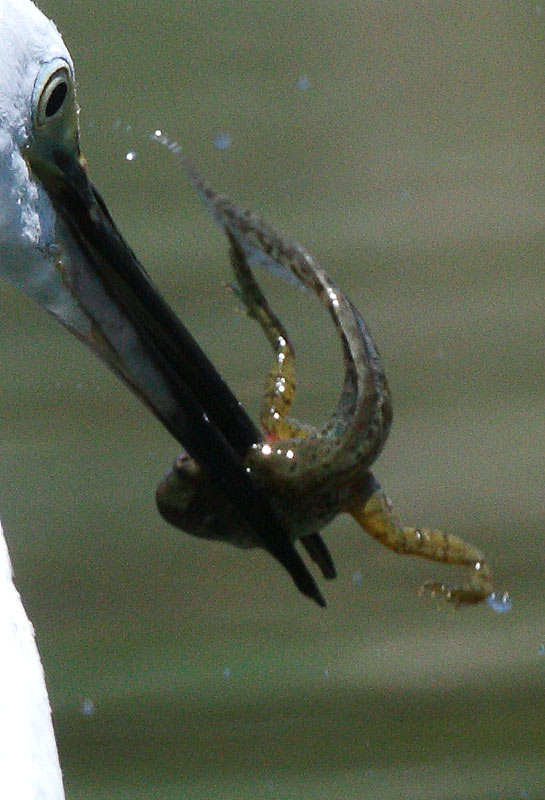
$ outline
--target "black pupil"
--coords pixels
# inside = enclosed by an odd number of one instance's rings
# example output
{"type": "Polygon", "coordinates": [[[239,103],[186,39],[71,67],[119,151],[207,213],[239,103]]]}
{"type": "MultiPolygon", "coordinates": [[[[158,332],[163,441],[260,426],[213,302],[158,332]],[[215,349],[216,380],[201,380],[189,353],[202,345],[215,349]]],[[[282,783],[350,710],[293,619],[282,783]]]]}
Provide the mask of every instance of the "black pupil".
{"type": "Polygon", "coordinates": [[[48,98],[45,110],[45,115],[48,117],[53,117],[61,107],[67,94],[67,85],[65,81],[60,81],[55,87],[48,98]]]}

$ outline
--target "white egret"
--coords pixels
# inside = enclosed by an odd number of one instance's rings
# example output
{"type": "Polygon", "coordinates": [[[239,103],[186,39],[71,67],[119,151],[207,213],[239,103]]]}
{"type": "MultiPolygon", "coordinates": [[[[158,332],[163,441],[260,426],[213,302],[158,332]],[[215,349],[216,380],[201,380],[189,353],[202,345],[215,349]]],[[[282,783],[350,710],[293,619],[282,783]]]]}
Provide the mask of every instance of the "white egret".
{"type": "MultiPolygon", "coordinates": [[[[0,0],[0,273],[37,302],[98,355],[135,392],[198,463],[209,480],[262,539],[264,547],[285,566],[300,589],[323,605],[319,590],[271,508],[263,490],[256,486],[245,468],[244,457],[250,445],[259,438],[258,431],[208,359],[150,282],[149,278],[117,230],[100,196],[89,180],[80,150],[73,61],[54,24],[29,0],[0,0]]],[[[0,790],[2,798],[58,800],[63,794],[42,672],[29,625],[12,582],[7,549],[0,539],[0,790]]]]}

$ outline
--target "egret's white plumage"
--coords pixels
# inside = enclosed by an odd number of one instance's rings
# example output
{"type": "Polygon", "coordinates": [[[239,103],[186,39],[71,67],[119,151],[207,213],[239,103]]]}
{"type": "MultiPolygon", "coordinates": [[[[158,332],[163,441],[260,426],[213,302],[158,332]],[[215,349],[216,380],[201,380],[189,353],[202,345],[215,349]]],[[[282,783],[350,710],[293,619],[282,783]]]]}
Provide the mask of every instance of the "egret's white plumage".
{"type": "Polygon", "coordinates": [[[0,797],[12,800],[62,800],[64,796],[61,773],[52,726],[50,710],[43,670],[34,638],[33,628],[26,614],[13,581],[8,550],[0,524],[0,797]]]}

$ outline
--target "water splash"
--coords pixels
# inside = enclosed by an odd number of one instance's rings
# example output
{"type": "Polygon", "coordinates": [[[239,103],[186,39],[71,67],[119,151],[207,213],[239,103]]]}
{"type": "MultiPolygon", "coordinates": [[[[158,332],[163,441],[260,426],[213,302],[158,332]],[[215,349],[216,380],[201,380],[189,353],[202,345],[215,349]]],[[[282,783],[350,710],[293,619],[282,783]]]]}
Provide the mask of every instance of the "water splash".
{"type": "Polygon", "coordinates": [[[95,711],[95,705],[93,701],[89,698],[84,698],[80,705],[80,712],[82,716],[87,717],[94,715],[95,711]]]}
{"type": "Polygon", "coordinates": [[[226,150],[230,148],[231,144],[231,139],[230,135],[226,132],[216,132],[213,137],[213,142],[216,149],[221,150],[226,150]]]}
{"type": "Polygon", "coordinates": [[[497,613],[504,613],[509,611],[512,609],[513,603],[508,593],[499,593],[493,592],[487,599],[488,606],[497,613]]]}
{"type": "Polygon", "coordinates": [[[363,584],[363,576],[361,572],[355,572],[353,573],[352,578],[352,583],[360,588],[363,584]]]}

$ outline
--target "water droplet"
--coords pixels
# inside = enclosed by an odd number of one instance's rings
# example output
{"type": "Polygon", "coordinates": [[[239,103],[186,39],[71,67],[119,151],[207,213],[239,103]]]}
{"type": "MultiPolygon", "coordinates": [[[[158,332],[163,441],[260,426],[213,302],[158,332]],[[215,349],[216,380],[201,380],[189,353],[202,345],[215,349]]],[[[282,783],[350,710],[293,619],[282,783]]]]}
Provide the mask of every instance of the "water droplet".
{"type": "Polygon", "coordinates": [[[297,79],[296,84],[297,88],[302,91],[305,91],[309,89],[311,85],[310,81],[308,77],[304,75],[300,75],[297,79]]]}
{"type": "Polygon", "coordinates": [[[80,707],[80,712],[82,716],[87,717],[92,716],[95,712],[95,706],[93,701],[89,697],[82,700],[80,707]]]}
{"type": "Polygon", "coordinates": [[[127,152],[125,156],[125,159],[130,162],[134,161],[136,158],[136,152],[131,150],[132,151],[127,152]]]}
{"type": "Polygon", "coordinates": [[[504,613],[510,611],[512,608],[513,603],[508,593],[498,593],[494,592],[487,598],[487,602],[490,608],[498,613],[504,613]]]}
{"type": "Polygon", "coordinates": [[[213,138],[213,142],[215,147],[220,150],[224,150],[228,149],[231,145],[231,139],[230,135],[226,132],[216,132],[213,138]]]}

